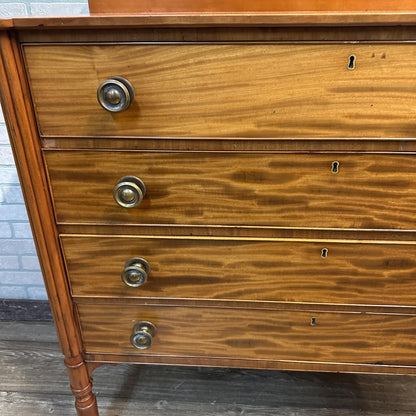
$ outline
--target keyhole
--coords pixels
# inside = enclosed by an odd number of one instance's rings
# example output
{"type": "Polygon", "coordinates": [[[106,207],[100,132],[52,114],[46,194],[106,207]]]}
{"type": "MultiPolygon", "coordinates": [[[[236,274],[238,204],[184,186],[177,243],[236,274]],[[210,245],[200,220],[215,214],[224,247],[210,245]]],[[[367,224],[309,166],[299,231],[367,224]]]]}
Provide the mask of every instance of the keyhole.
{"type": "Polygon", "coordinates": [[[316,319],[317,318],[313,317],[312,316],[310,324],[311,326],[315,326],[316,324],[316,319]]]}
{"type": "Polygon", "coordinates": [[[332,173],[336,174],[337,173],[339,172],[339,165],[340,165],[338,161],[334,161],[333,163],[332,161],[332,173]]]}
{"type": "Polygon", "coordinates": [[[321,257],[325,259],[325,257],[326,259],[328,254],[328,250],[327,248],[323,248],[321,251],[321,257]]]}
{"type": "Polygon", "coordinates": [[[351,70],[355,69],[355,65],[356,59],[355,55],[351,55],[349,58],[348,69],[351,70]]]}

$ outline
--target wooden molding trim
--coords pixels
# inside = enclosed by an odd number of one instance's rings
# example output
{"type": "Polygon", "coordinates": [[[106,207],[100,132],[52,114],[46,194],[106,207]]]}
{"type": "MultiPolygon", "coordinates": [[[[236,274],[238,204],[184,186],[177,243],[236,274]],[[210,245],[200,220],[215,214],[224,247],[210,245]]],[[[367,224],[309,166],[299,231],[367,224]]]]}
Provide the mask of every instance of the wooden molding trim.
{"type": "Polygon", "coordinates": [[[288,26],[360,26],[389,25],[414,25],[416,21],[416,12],[410,12],[328,12],[295,12],[244,13],[239,12],[231,13],[184,13],[152,13],[133,15],[124,15],[96,14],[72,17],[36,18],[17,18],[0,20],[0,30],[12,28],[25,29],[58,29],[72,28],[76,29],[93,27],[98,28],[113,28],[144,27],[148,26],[157,27],[228,27],[233,26],[237,27],[288,26]]]}

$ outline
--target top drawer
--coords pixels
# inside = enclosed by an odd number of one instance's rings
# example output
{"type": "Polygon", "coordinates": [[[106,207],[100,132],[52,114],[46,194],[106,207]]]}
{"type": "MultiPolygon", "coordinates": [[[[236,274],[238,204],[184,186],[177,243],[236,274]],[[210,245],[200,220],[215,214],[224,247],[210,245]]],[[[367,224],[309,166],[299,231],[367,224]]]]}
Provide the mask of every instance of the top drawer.
{"type": "Polygon", "coordinates": [[[190,44],[164,44],[43,45],[26,45],[23,49],[40,132],[43,136],[129,136],[152,137],[261,137],[270,138],[293,137],[335,138],[356,137],[416,137],[415,115],[416,111],[416,45],[411,44],[190,44]],[[130,108],[121,113],[109,113],[97,103],[97,87],[111,76],[120,76],[129,80],[135,90],[135,98],[130,108]]]}

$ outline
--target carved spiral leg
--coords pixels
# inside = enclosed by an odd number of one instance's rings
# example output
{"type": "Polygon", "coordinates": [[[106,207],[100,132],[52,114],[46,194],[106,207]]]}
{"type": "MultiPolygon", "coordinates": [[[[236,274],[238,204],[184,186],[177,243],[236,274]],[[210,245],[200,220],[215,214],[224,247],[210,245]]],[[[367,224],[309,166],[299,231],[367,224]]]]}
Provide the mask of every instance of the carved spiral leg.
{"type": "Polygon", "coordinates": [[[78,416],[99,416],[96,398],[92,391],[92,378],[91,378],[86,364],[83,360],[81,356],[65,359],[65,364],[67,368],[71,384],[71,389],[75,397],[75,405],[78,416]]]}

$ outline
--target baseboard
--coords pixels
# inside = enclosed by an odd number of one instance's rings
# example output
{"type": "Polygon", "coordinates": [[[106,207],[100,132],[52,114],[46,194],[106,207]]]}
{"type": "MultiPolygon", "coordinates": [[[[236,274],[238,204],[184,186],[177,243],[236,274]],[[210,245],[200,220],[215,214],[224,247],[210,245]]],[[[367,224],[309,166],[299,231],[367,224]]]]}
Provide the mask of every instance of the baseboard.
{"type": "Polygon", "coordinates": [[[49,304],[49,302],[45,300],[0,299],[0,320],[5,321],[52,321],[52,316],[49,304]]]}

